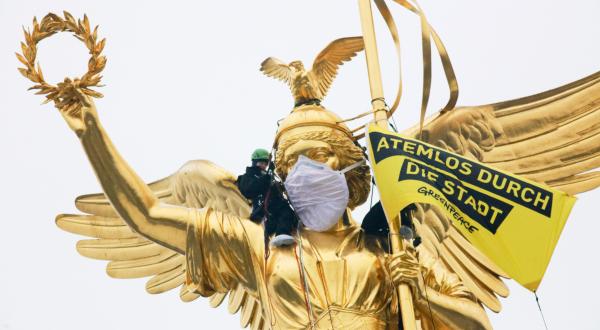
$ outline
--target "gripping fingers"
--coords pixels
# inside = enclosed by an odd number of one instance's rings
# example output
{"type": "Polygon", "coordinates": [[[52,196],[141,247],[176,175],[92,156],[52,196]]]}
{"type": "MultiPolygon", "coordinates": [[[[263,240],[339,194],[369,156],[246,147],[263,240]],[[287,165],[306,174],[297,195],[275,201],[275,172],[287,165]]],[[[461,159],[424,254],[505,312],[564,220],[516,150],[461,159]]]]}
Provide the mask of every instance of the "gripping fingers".
{"type": "Polygon", "coordinates": [[[414,293],[422,293],[424,287],[422,279],[420,274],[421,268],[413,250],[407,250],[391,256],[388,261],[388,265],[393,283],[397,286],[401,284],[408,284],[412,288],[414,293]]]}
{"type": "Polygon", "coordinates": [[[418,268],[418,260],[416,256],[410,251],[404,251],[406,252],[401,252],[397,254],[395,254],[390,257],[389,264],[390,269],[392,269],[400,265],[408,266],[413,265],[418,268]]]}
{"type": "Polygon", "coordinates": [[[56,106],[69,127],[79,135],[86,129],[83,118],[86,113],[92,113],[96,116],[96,111],[94,103],[90,97],[75,89],[73,89],[69,95],[61,102],[56,104],[56,106]]]}

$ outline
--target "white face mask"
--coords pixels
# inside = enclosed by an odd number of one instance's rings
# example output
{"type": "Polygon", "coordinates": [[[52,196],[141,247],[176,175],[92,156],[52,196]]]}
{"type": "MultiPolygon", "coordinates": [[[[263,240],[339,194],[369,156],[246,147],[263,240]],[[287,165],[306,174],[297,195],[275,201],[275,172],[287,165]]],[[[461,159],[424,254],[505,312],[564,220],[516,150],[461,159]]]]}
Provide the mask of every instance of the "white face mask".
{"type": "Polygon", "coordinates": [[[344,173],[357,167],[363,164],[364,160],[349,166],[341,171],[332,170],[328,165],[312,160],[305,156],[301,155],[293,168],[287,177],[284,183],[290,201],[300,221],[309,229],[316,231],[325,231],[333,227],[343,214],[347,206],[349,199],[349,191],[344,173]]]}

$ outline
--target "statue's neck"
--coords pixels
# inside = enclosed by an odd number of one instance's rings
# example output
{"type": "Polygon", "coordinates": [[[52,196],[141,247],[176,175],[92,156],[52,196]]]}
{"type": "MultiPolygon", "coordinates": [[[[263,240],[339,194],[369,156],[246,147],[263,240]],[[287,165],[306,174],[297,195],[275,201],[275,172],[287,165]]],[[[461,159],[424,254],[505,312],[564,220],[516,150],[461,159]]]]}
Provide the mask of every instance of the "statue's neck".
{"type": "Polygon", "coordinates": [[[333,227],[326,231],[324,232],[336,232],[344,230],[348,228],[349,226],[349,222],[344,221],[344,217],[341,217],[333,227]]]}
{"type": "Polygon", "coordinates": [[[356,229],[354,221],[348,216],[348,221],[344,221],[344,217],[341,217],[333,227],[326,231],[321,232],[313,231],[305,227],[302,230],[302,236],[305,240],[306,246],[319,252],[316,254],[318,258],[324,258],[330,260],[338,258],[341,250],[345,245],[344,242],[351,238],[348,234],[356,229]]]}
{"type": "MultiPolygon", "coordinates": [[[[330,229],[320,232],[323,233],[334,233],[338,232],[343,231],[351,227],[355,223],[352,218],[349,209],[345,210],[346,221],[344,216],[340,217],[334,226],[333,225],[330,229]]],[[[306,228],[302,230],[311,231],[310,229],[306,228]]]]}

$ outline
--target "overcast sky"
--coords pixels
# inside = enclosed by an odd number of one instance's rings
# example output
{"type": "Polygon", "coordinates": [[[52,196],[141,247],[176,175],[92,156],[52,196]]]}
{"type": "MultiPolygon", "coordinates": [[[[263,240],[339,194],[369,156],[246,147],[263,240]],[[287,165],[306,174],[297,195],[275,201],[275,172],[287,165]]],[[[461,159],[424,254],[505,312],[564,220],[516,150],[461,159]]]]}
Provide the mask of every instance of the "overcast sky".
{"type": "MultiPolygon", "coordinates": [[[[167,176],[189,159],[207,158],[234,172],[242,171],[253,148],[271,145],[277,121],[291,109],[293,99],[284,84],[262,76],[258,70],[261,60],[272,55],[287,61],[302,59],[308,66],[319,51],[334,38],[361,34],[356,1],[331,0],[275,1],[51,1],[0,1],[0,198],[3,212],[0,233],[0,329],[166,329],[239,328],[239,316],[230,316],[224,308],[211,309],[203,298],[188,304],[180,302],[176,291],[153,297],[144,292],[144,280],[115,280],[105,275],[104,262],[83,258],[75,251],[76,236],[57,229],[53,221],[57,213],[74,212],[73,199],[79,194],[96,192],[100,189],[77,140],[52,105],[40,105],[43,98],[25,90],[32,84],[18,74],[15,56],[22,38],[21,25],[30,25],[32,17],[66,9],[78,18],[87,12],[93,24],[101,24],[99,35],[107,37],[104,99],[97,102],[101,119],[116,145],[135,170],[147,181],[167,176]]],[[[598,43],[600,2],[593,0],[551,1],[547,0],[455,1],[422,1],[430,21],[444,40],[455,65],[461,89],[460,105],[477,105],[529,95],[579,79],[600,69],[600,47],[598,43]]],[[[597,313],[600,286],[597,282],[600,190],[581,195],[565,228],[539,292],[549,329],[599,329],[600,323],[597,313]]],[[[418,20],[390,3],[401,27],[406,92],[395,120],[401,128],[416,124],[420,99],[421,71],[418,20]]],[[[370,109],[365,60],[362,55],[344,66],[323,105],[345,117],[370,109]]],[[[67,76],[80,76],[86,68],[87,54],[83,44],[65,33],[40,43],[39,58],[48,81],[57,82],[67,76]]],[[[509,280],[510,293],[500,314],[488,313],[496,329],[544,329],[533,294],[509,280]]],[[[391,102],[397,78],[395,57],[390,39],[378,18],[378,32],[387,99],[391,102]]],[[[431,109],[437,109],[447,101],[440,68],[436,62],[431,109]]],[[[356,213],[360,219],[364,208],[356,213]]]]}

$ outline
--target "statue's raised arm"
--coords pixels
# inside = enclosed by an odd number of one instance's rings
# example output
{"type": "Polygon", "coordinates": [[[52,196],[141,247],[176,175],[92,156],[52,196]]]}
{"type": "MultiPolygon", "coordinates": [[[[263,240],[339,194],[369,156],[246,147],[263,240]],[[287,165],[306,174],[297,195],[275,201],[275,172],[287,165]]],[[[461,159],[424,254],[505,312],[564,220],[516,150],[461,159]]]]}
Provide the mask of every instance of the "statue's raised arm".
{"type": "Polygon", "coordinates": [[[160,244],[183,254],[185,247],[185,229],[190,220],[189,213],[185,208],[159,206],[158,200],[144,183],[126,163],[116,150],[100,124],[94,104],[90,97],[102,97],[101,93],[94,91],[90,87],[98,86],[101,79],[101,73],[107,62],[106,57],[101,54],[105,44],[105,38],[99,41],[97,33],[98,25],[93,29],[87,16],[77,21],[70,13],[64,11],[64,18],[50,12],[39,23],[34,17],[32,30],[24,30],[25,42],[21,43],[22,54],[16,54],[18,60],[26,67],[18,68],[21,74],[35,83],[30,89],[39,90],[37,94],[46,95],[46,102],[53,101],[68,124],[77,134],[81,141],[106,195],[122,219],[138,233],[160,244]],[[81,78],[67,79],[55,86],[46,82],[39,64],[36,65],[37,44],[46,38],[62,31],[68,31],[84,43],[91,56],[88,62],[88,71],[81,78]]]}
{"type": "Polygon", "coordinates": [[[259,283],[262,277],[264,248],[262,227],[248,220],[250,206],[235,184],[235,176],[207,160],[189,161],[172,175],[147,185],[133,171],[117,151],[100,123],[95,106],[89,98],[83,98],[87,104],[77,111],[60,111],[69,126],[78,136],[102,186],[104,193],[79,196],[76,200],[76,207],[86,215],[60,214],[56,220],[58,226],[67,231],[96,238],[78,242],[77,249],[83,256],[110,261],[106,272],[114,278],[130,278],[151,277],[146,286],[147,291],[155,295],[181,286],[181,300],[189,301],[201,296],[210,297],[212,307],[219,305],[229,293],[229,311],[242,311],[242,324],[267,326],[260,302],[264,293],[259,283]],[[249,315],[246,311],[255,311],[249,315]]]}
{"type": "Polygon", "coordinates": [[[260,262],[264,253],[263,232],[260,226],[247,220],[250,211],[249,202],[239,193],[233,174],[206,160],[190,161],[172,175],[147,185],[142,181],[119,154],[100,123],[96,109],[90,97],[102,98],[102,94],[92,89],[100,86],[101,74],[107,61],[102,52],[106,40],[98,38],[97,27],[93,28],[87,16],[77,20],[69,12],[63,12],[63,17],[50,12],[39,21],[34,17],[32,28],[24,30],[25,40],[21,44],[21,54],[15,54],[23,66],[18,71],[36,85],[29,88],[46,97],[46,102],[53,102],[70,127],[78,136],[105,193],[80,196],[75,201],[76,207],[85,214],[62,214],[56,217],[56,224],[64,230],[94,238],[78,241],[77,246],[78,253],[91,258],[108,260],[107,273],[114,278],[132,278],[151,277],[145,286],[148,293],[160,293],[179,287],[183,301],[189,301],[201,296],[210,297],[212,307],[219,305],[229,292],[229,311],[243,310],[242,325],[259,328],[267,325],[260,302],[262,294],[257,283],[264,268],[260,262]],[[78,78],[65,78],[63,82],[52,84],[46,82],[36,56],[39,42],[59,32],[68,32],[84,43],[89,52],[88,72],[78,78]]]}
{"type": "Polygon", "coordinates": [[[91,99],[87,98],[88,106],[84,106],[77,112],[60,111],[70,128],[75,131],[81,142],[105,194],[120,217],[134,230],[141,235],[161,245],[183,254],[186,247],[186,227],[191,220],[190,212],[187,208],[162,204],[149,188],[126,162],[118,152],[100,123],[94,103],[91,99]]]}

